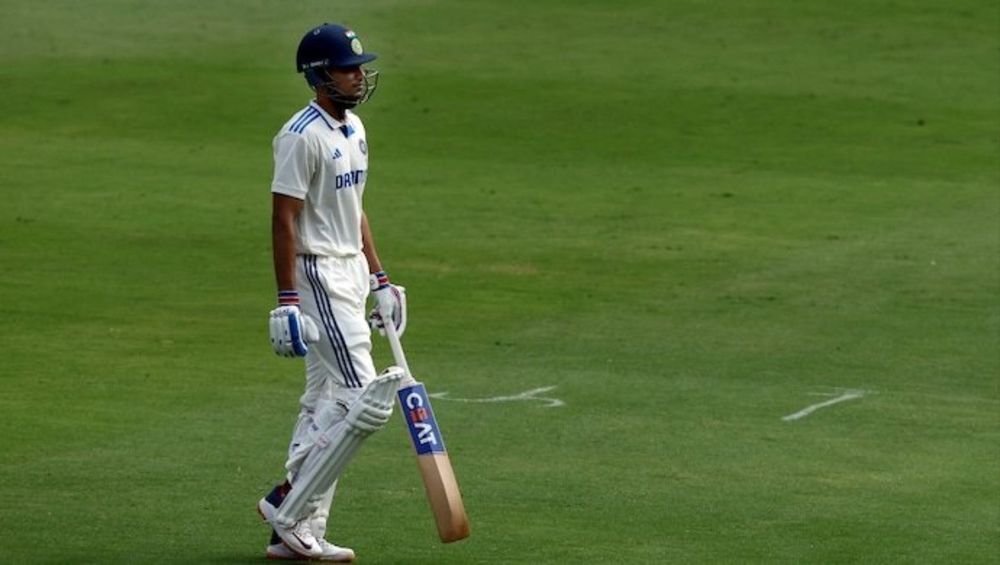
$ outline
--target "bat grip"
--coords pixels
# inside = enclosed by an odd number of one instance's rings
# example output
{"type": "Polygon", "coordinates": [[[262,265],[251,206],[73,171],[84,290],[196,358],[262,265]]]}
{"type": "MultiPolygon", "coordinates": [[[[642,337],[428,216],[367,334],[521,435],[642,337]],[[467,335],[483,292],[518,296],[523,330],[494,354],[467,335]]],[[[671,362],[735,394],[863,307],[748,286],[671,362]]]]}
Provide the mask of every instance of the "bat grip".
{"type": "Polygon", "coordinates": [[[406,376],[401,384],[407,386],[417,383],[410,370],[398,335],[395,326],[391,321],[384,324],[386,333],[393,355],[396,364],[404,370],[406,376]]]}

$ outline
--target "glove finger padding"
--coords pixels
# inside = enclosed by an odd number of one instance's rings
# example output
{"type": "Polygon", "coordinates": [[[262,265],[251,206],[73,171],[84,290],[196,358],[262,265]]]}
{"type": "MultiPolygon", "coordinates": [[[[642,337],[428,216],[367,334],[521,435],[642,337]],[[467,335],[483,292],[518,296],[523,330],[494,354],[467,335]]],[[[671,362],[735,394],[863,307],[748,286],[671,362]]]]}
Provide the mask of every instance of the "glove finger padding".
{"type": "Polygon", "coordinates": [[[280,328],[277,327],[279,323],[277,319],[273,317],[269,317],[268,323],[269,333],[269,337],[272,348],[276,354],[281,354],[280,348],[281,346],[278,337],[280,334],[280,328]]]}
{"type": "Polygon", "coordinates": [[[394,323],[397,335],[401,337],[405,331],[407,322],[407,312],[406,291],[405,287],[397,285],[391,285],[376,292],[376,307],[369,313],[369,324],[373,331],[377,330],[381,336],[385,336],[384,319],[390,316],[394,323]]]}
{"type": "Polygon", "coordinates": [[[404,286],[393,286],[393,289],[396,302],[396,307],[393,313],[393,320],[396,330],[397,336],[402,336],[405,330],[407,321],[407,313],[406,290],[404,286]]]}
{"type": "Polygon", "coordinates": [[[282,306],[270,311],[269,330],[272,347],[276,354],[287,357],[305,356],[308,352],[308,347],[306,342],[308,337],[315,337],[318,342],[319,334],[318,328],[312,320],[302,315],[297,306],[282,306]]]}
{"type": "Polygon", "coordinates": [[[277,355],[288,357],[291,352],[287,338],[288,332],[285,318],[278,316],[271,316],[269,320],[269,326],[270,340],[272,348],[277,355]]]}

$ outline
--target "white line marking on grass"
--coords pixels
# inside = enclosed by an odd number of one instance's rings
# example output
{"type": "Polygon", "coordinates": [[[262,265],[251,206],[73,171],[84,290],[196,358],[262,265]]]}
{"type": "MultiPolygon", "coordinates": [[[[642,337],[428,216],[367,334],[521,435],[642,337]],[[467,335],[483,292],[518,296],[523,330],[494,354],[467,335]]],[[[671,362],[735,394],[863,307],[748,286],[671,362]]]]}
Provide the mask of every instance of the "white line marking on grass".
{"type": "Polygon", "coordinates": [[[535,400],[548,403],[544,407],[548,408],[564,406],[565,404],[561,399],[537,396],[536,395],[550,391],[558,387],[555,386],[549,386],[534,389],[515,395],[484,398],[475,398],[474,399],[449,397],[447,391],[428,394],[431,398],[454,401],[472,403],[485,403],[519,401],[530,401],[535,400]]]}
{"type": "MultiPolygon", "coordinates": [[[[794,421],[805,417],[820,409],[834,405],[843,402],[855,399],[860,398],[866,395],[868,391],[857,389],[846,389],[839,396],[823,402],[811,405],[795,413],[783,417],[782,421],[794,421]]],[[[823,393],[810,393],[813,394],[825,394],[823,393]]],[[[831,394],[825,393],[826,397],[831,394]]]]}

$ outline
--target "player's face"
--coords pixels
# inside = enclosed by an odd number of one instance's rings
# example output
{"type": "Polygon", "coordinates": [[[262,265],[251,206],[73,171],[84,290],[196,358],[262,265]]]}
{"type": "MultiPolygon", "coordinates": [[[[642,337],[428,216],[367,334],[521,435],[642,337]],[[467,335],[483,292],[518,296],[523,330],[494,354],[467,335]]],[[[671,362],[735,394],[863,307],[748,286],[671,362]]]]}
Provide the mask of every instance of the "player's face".
{"type": "Polygon", "coordinates": [[[366,87],[365,82],[365,75],[363,69],[359,66],[339,69],[330,69],[327,71],[331,82],[334,87],[340,94],[346,98],[360,98],[364,95],[366,87]]]}

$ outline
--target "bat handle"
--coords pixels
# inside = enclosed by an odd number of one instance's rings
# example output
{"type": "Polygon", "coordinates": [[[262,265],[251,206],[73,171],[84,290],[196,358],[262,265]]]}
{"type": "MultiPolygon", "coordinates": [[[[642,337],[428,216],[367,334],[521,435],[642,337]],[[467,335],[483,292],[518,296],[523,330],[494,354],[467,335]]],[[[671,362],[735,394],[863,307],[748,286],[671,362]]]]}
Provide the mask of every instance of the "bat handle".
{"type": "Polygon", "coordinates": [[[416,382],[410,370],[398,335],[395,326],[391,320],[384,324],[386,333],[396,364],[404,370],[406,376],[402,384],[405,386],[411,385],[416,382]]]}

